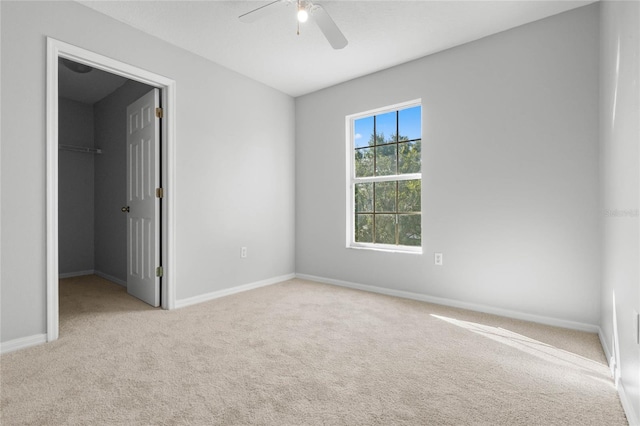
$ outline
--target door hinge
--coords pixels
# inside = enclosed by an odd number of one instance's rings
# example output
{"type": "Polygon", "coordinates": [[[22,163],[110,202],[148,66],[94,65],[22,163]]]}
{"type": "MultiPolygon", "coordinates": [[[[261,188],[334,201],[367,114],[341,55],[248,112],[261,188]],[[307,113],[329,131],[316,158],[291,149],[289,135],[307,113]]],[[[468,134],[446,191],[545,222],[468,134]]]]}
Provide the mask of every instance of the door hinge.
{"type": "Polygon", "coordinates": [[[158,108],[155,109],[156,117],[159,118],[163,118],[163,109],[158,107],[158,108]]]}
{"type": "Polygon", "coordinates": [[[159,198],[163,198],[164,196],[164,189],[162,188],[157,188],[156,191],[156,197],[159,198]]]}
{"type": "Polygon", "coordinates": [[[156,276],[158,277],[162,277],[163,275],[163,268],[162,266],[158,266],[156,269],[156,276]]]}

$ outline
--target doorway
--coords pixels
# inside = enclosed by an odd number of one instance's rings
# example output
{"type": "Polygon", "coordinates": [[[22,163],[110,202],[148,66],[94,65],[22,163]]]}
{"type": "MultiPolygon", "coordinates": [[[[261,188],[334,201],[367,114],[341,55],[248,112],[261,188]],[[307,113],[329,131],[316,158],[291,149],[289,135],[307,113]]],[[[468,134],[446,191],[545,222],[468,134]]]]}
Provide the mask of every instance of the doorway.
{"type": "Polygon", "coordinates": [[[161,188],[159,135],[160,119],[153,112],[160,107],[159,90],[148,85],[81,64],[61,57],[58,64],[59,166],[58,186],[59,268],[60,278],[96,275],[125,287],[128,293],[155,307],[160,305],[160,278],[156,269],[160,264],[161,241],[157,237],[160,225],[160,205],[162,199],[156,197],[156,188],[161,188]]]}
{"type": "MultiPolygon", "coordinates": [[[[59,145],[68,145],[59,139],[59,119],[61,107],[58,101],[59,95],[58,79],[62,62],[67,60],[80,65],[80,69],[87,67],[130,81],[131,86],[143,87],[146,85],[162,99],[162,119],[159,125],[159,146],[162,157],[158,156],[158,171],[162,177],[161,186],[162,202],[157,214],[162,217],[161,225],[158,229],[159,246],[163,247],[158,260],[162,273],[160,306],[164,309],[172,309],[175,305],[174,266],[174,207],[173,203],[175,175],[174,145],[175,137],[175,82],[169,79],[66,43],[48,37],[47,44],[47,243],[47,342],[58,339],[58,288],[60,251],[59,216],[60,196],[64,198],[69,194],[60,194],[58,189],[59,179],[59,145]]],[[[86,155],[99,155],[95,144],[86,155]]],[[[107,278],[118,278],[102,271],[107,278]]]]}
{"type": "Polygon", "coordinates": [[[65,59],[60,57],[58,64],[58,259],[60,279],[94,274],[127,288],[127,260],[127,213],[121,212],[121,208],[127,204],[127,157],[126,138],[127,132],[126,107],[151,90],[157,90],[148,85],[65,59]]]}

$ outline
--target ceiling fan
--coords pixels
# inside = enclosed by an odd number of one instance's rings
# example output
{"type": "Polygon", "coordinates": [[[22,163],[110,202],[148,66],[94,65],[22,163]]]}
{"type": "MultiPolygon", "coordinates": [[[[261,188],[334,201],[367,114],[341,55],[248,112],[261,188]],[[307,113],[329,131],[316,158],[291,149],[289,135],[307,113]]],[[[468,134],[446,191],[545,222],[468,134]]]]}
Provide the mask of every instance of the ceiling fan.
{"type": "Polygon", "coordinates": [[[342,49],[349,43],[336,24],[323,7],[306,0],[275,0],[244,14],[239,16],[239,20],[246,23],[250,23],[273,13],[282,7],[297,4],[298,35],[299,33],[299,24],[306,22],[309,17],[315,22],[328,41],[334,49],[342,49]]]}

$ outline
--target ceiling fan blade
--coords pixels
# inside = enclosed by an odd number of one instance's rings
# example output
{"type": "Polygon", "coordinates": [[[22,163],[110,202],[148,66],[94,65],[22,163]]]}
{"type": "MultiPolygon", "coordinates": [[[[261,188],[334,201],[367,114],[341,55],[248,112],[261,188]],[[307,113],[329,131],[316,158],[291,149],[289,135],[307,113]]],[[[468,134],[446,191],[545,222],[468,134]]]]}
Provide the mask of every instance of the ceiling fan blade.
{"type": "Polygon", "coordinates": [[[331,45],[335,49],[343,49],[348,43],[346,38],[326,11],[319,5],[314,4],[310,9],[311,15],[316,23],[331,45]]]}
{"type": "Polygon", "coordinates": [[[250,23],[254,22],[279,10],[281,6],[286,6],[290,4],[292,0],[276,0],[265,4],[251,11],[239,16],[239,19],[241,22],[250,23]]]}

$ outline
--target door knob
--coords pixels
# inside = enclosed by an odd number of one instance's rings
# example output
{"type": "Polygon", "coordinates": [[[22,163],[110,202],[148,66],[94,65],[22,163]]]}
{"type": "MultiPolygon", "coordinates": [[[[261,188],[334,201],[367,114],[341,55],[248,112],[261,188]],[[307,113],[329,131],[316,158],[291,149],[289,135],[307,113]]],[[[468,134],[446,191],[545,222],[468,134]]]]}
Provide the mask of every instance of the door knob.
{"type": "Polygon", "coordinates": [[[126,207],[122,207],[121,210],[124,213],[128,213],[130,211],[130,207],[128,206],[124,206],[126,207]]]}

